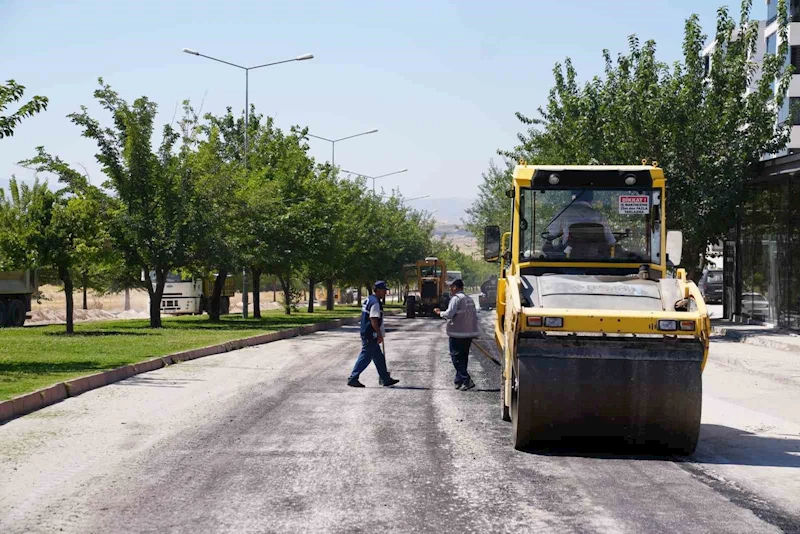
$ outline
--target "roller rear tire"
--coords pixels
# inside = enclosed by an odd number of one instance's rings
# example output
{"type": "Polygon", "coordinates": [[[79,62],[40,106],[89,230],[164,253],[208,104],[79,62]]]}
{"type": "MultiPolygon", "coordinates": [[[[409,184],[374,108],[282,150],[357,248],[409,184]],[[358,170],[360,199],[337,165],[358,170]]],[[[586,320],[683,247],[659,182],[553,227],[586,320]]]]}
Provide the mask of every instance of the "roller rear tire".
{"type": "Polygon", "coordinates": [[[416,317],[416,298],[413,296],[408,296],[406,303],[406,318],[413,319],[416,317]]]}

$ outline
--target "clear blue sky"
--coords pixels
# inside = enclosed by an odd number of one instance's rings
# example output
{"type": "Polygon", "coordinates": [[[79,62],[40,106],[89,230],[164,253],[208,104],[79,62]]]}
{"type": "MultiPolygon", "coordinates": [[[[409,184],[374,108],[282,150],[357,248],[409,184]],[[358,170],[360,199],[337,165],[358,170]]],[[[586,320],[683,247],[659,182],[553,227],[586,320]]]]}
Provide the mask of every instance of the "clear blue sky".
{"type": "MultiPolygon", "coordinates": [[[[724,0],[607,0],[407,1],[401,2],[256,1],[146,0],[118,2],[88,0],[56,1],[0,0],[0,30],[3,52],[0,56],[0,80],[14,79],[28,87],[27,95],[40,94],[50,97],[49,111],[23,123],[13,138],[0,141],[0,187],[5,187],[11,174],[30,180],[32,173],[15,165],[41,145],[74,165],[86,166],[94,183],[104,180],[94,159],[95,147],[64,117],[85,104],[104,122],[108,119],[93,102],[92,93],[100,75],[128,101],[145,94],[159,104],[161,122],[171,121],[176,104],[187,97],[198,105],[205,96],[203,111],[222,113],[227,105],[244,108],[244,74],[230,67],[181,53],[183,46],[241,64],[252,65],[313,52],[315,60],[279,65],[250,73],[250,98],[260,111],[275,117],[279,126],[304,125],[317,135],[336,138],[378,127],[379,133],[337,144],[336,163],[343,168],[375,176],[408,167],[409,172],[377,182],[387,189],[399,186],[407,197],[429,194],[433,197],[475,197],[480,177],[498,148],[511,148],[521,127],[513,113],[533,114],[545,101],[552,82],[552,65],[570,56],[583,80],[602,71],[601,50],[624,51],[628,34],[657,41],[660,59],[671,62],[679,58],[684,20],[692,13],[699,14],[707,34],[713,31],[715,11],[724,0]]],[[[312,155],[322,161],[330,158],[330,144],[312,140],[312,155]]],[[[755,0],[754,15],[764,19],[766,8],[762,0],[755,0]]]]}

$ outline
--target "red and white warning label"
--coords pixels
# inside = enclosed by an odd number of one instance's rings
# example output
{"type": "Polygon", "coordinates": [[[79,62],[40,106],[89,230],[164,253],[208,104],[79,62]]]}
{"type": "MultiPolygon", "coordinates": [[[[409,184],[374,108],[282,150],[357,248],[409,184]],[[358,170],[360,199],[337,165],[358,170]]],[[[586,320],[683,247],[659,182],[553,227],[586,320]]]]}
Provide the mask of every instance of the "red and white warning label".
{"type": "Polygon", "coordinates": [[[649,203],[649,196],[645,195],[621,195],[619,198],[619,214],[628,215],[648,215],[650,206],[649,203]]]}

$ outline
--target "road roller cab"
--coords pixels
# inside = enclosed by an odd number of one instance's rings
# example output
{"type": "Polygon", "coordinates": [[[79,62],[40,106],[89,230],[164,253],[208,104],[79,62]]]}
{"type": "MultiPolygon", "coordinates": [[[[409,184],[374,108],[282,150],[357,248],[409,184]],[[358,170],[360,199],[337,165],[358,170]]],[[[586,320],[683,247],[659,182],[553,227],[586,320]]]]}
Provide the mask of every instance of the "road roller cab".
{"type": "Polygon", "coordinates": [[[702,395],[701,373],[707,357],[710,323],[702,295],[681,268],[670,274],[680,262],[680,233],[666,232],[665,179],[662,169],[654,166],[519,166],[515,169],[512,187],[508,191],[512,225],[509,232],[501,236],[498,226],[485,229],[485,259],[501,263],[497,294],[495,337],[503,357],[502,417],[512,422],[515,447],[520,448],[573,439],[610,439],[688,454],[694,450],[699,432],[702,395]]]}

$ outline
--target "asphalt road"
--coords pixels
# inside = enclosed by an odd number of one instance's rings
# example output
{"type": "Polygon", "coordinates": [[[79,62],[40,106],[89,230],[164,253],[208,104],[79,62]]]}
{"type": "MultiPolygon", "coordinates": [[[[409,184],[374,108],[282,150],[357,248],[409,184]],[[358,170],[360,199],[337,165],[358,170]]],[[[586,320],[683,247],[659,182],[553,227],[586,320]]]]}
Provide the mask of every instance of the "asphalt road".
{"type": "Polygon", "coordinates": [[[568,532],[800,532],[800,355],[716,341],[705,375],[703,427],[698,453],[688,459],[566,451],[522,454],[511,447],[510,426],[499,419],[499,367],[474,350],[470,366],[477,388],[468,392],[454,391],[442,320],[390,318],[386,347],[391,371],[402,382],[395,388],[380,388],[372,366],[362,376],[366,389],[351,389],[344,384],[358,350],[358,332],[352,327],[200,359],[148,373],[55,405],[0,427],[0,532],[568,532]]]}

